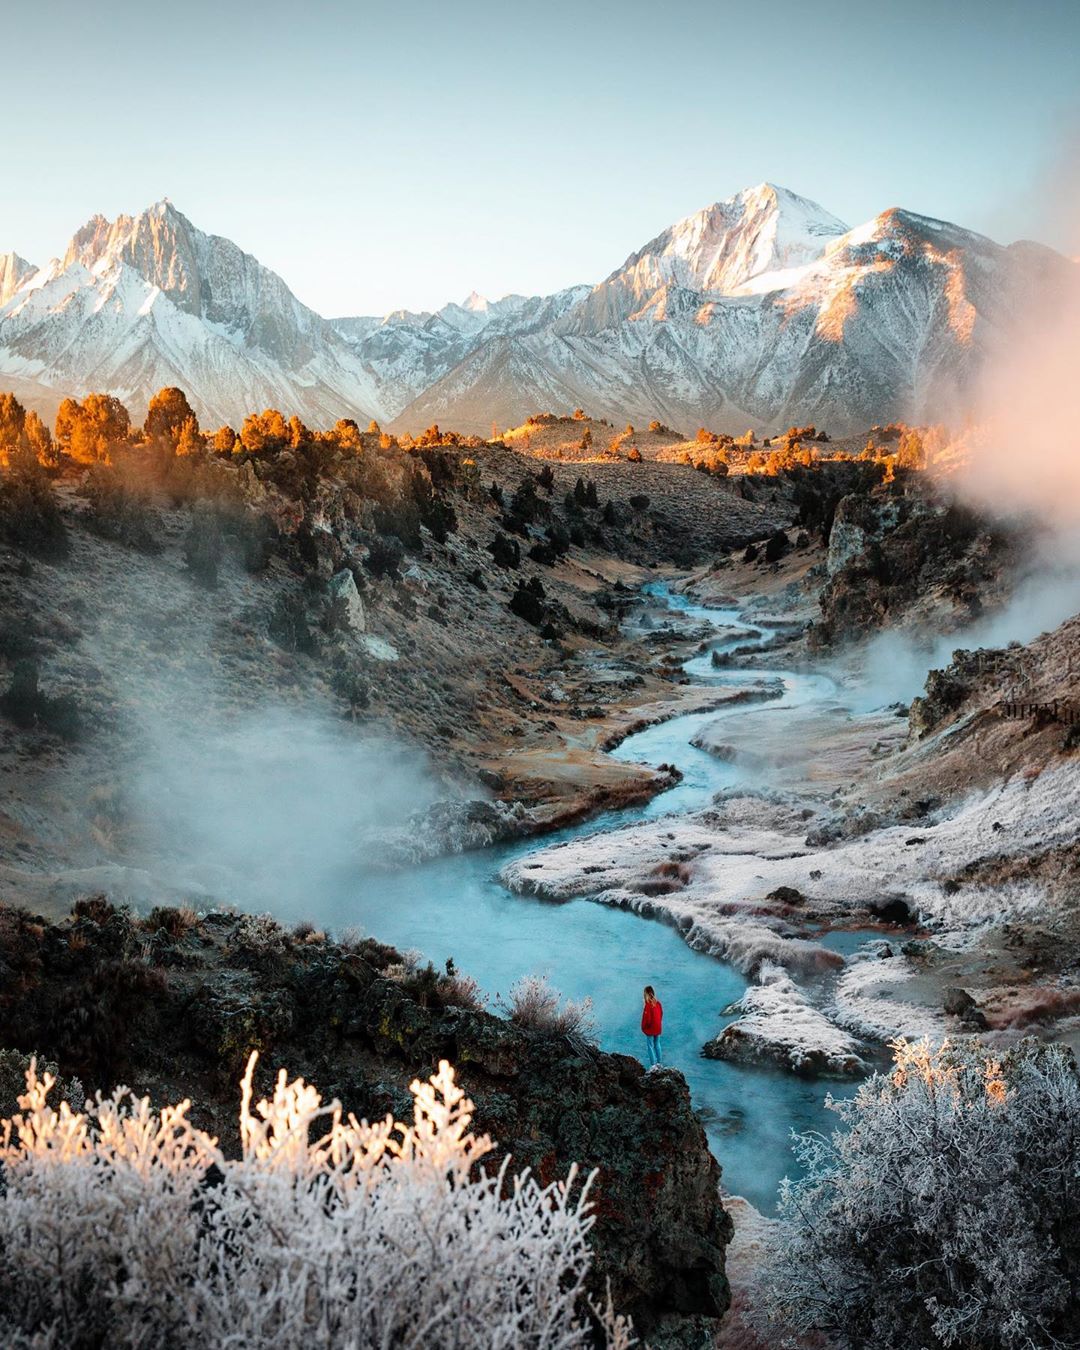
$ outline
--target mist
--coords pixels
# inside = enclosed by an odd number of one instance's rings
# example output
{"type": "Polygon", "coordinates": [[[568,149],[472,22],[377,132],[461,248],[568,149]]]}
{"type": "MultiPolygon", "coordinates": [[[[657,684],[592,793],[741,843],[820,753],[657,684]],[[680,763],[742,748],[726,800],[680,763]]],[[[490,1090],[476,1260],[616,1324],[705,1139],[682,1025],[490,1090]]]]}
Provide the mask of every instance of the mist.
{"type": "MultiPolygon", "coordinates": [[[[1014,589],[1001,608],[957,632],[920,638],[888,631],[873,638],[858,654],[856,706],[866,708],[907,701],[922,690],[928,670],[948,665],[954,650],[1027,643],[1080,611],[1080,266],[1076,266],[1074,284],[1011,297],[1010,341],[990,356],[966,410],[965,425],[930,470],[946,494],[965,502],[984,515],[1021,524],[1033,539],[1032,551],[1013,580],[1014,589]]],[[[1043,200],[1047,233],[1066,240],[1071,257],[1080,254],[1080,134],[1066,136],[1051,175],[1031,190],[1043,200]]]]}
{"type": "Polygon", "coordinates": [[[242,909],[271,911],[278,919],[306,919],[325,908],[318,898],[330,888],[338,893],[360,884],[373,834],[397,827],[445,793],[425,755],[390,738],[360,734],[355,727],[326,715],[281,706],[251,710],[199,724],[159,716],[143,728],[127,794],[137,862],[179,890],[189,889],[193,902],[233,902],[242,909]]]}

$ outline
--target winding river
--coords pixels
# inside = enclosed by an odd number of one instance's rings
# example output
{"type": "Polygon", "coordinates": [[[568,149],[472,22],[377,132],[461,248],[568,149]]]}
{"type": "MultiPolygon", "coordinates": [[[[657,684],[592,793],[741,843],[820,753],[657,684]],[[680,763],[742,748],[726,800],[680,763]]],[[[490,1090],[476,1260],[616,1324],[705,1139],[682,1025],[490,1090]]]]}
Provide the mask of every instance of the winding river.
{"type": "MultiPolygon", "coordinates": [[[[415,949],[439,965],[452,956],[458,968],[473,975],[490,996],[505,995],[521,974],[544,974],[567,998],[591,998],[602,1048],[640,1056],[644,1048],[640,1028],[640,991],[647,982],[656,985],[665,1006],[664,1051],[666,1062],[684,1072],[723,1173],[724,1190],[744,1196],[765,1212],[774,1211],[780,1178],[797,1171],[790,1147],[791,1130],[832,1129],[836,1118],[823,1108],[825,1093],[853,1091],[849,1085],[805,1080],[783,1072],[703,1059],[700,1048],[729,1021],[720,1011],[745,990],[746,978],[727,964],[691,950],[671,926],[583,899],[559,904],[511,894],[494,879],[506,861],[538,846],[534,840],[458,856],[371,881],[337,900],[327,899],[317,919],[339,930],[351,923],[401,949],[415,949]]],[[[641,807],[610,813],[544,839],[544,845],[642,820],[703,808],[717,791],[739,782],[740,770],[689,744],[699,727],[719,716],[737,717],[745,710],[737,705],[727,711],[682,715],[631,736],[613,753],[627,761],[677,764],[683,775],[680,783],[641,807]]],[[[653,584],[650,599],[719,631],[709,650],[684,665],[694,684],[703,687],[775,677],[783,681],[784,693],[772,706],[793,706],[823,699],[836,691],[827,676],[762,667],[752,671],[713,669],[710,650],[764,640],[769,635],[744,620],[737,609],[707,609],[653,584]]],[[[823,941],[846,952],[859,940],[855,934],[833,934],[823,941]]]]}

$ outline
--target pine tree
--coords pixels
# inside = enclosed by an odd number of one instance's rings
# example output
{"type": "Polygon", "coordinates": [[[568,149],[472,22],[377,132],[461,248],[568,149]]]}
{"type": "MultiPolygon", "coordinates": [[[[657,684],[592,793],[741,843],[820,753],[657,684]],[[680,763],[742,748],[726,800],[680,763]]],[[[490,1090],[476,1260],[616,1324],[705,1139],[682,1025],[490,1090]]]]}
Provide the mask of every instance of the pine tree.
{"type": "Polygon", "coordinates": [[[194,421],[194,431],[198,433],[198,420],[184,392],[176,387],[164,387],[151,398],[144,424],[144,432],[148,439],[161,438],[169,440],[176,445],[186,424],[190,421],[194,421]]]}
{"type": "Polygon", "coordinates": [[[192,416],[186,420],[180,430],[176,445],[176,453],[180,456],[196,456],[201,454],[205,447],[204,438],[199,434],[197,420],[192,416]]]}

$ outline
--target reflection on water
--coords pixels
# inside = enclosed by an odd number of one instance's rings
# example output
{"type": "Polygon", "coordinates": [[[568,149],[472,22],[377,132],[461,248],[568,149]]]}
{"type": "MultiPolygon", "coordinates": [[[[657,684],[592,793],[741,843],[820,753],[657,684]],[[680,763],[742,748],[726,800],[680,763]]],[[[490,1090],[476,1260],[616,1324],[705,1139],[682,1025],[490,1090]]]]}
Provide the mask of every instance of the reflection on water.
{"type": "MultiPolygon", "coordinates": [[[[686,1076],[715,1153],[723,1166],[725,1190],[745,1196],[767,1212],[774,1208],[778,1180],[796,1170],[789,1146],[791,1130],[830,1129],[836,1120],[822,1105],[827,1089],[838,1095],[854,1090],[850,1085],[804,1080],[782,1072],[702,1059],[699,1049],[726,1024],[720,1011],[747,987],[744,977],[727,965],[689,949],[672,927],[584,900],[560,904],[513,896],[493,879],[504,862],[536,845],[519,844],[448,859],[395,875],[364,878],[360,885],[323,898],[310,917],[337,930],[352,924],[402,949],[416,949],[439,966],[450,956],[460,969],[473,975],[491,996],[505,993],[523,973],[545,974],[566,997],[591,998],[603,1048],[641,1057],[640,1008],[642,986],[653,983],[664,1005],[664,1057],[686,1076]]],[[[691,736],[717,713],[682,716],[629,737],[615,752],[622,760],[675,763],[684,775],[682,782],[647,805],[580,825],[544,840],[546,844],[630,822],[704,807],[716,791],[739,781],[739,769],[687,744],[691,736]]],[[[734,683],[779,675],[784,681],[783,703],[792,706],[827,697],[834,687],[825,677],[766,669],[756,672],[714,671],[708,653],[687,664],[696,684],[734,683]]],[[[736,644],[764,633],[741,624],[736,610],[705,610],[653,586],[655,598],[700,620],[736,626],[714,645],[736,644]]],[[[737,706],[724,715],[739,716],[737,706]]]]}

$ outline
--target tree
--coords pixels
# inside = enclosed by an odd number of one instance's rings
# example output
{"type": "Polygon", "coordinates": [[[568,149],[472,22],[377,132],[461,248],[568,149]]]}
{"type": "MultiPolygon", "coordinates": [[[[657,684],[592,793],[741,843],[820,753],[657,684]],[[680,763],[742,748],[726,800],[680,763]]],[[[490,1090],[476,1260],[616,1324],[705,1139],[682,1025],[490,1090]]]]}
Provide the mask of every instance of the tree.
{"type": "Polygon", "coordinates": [[[18,446],[23,435],[26,419],[26,411],[12,393],[0,393],[0,451],[9,452],[18,446]]]}
{"type": "Polygon", "coordinates": [[[296,450],[312,442],[312,434],[299,417],[294,414],[289,420],[288,425],[289,447],[296,450]]]}
{"type": "Polygon", "coordinates": [[[918,430],[905,430],[901,437],[897,451],[896,460],[897,467],[904,469],[919,469],[924,467],[926,460],[923,442],[918,430]]]}
{"type": "MultiPolygon", "coordinates": [[[[330,434],[331,438],[339,448],[349,450],[359,450],[363,444],[361,434],[357,423],[352,418],[343,418],[336,422],[330,434]]],[[[372,421],[368,429],[368,434],[381,435],[378,424],[372,421]]]]}
{"type": "Polygon", "coordinates": [[[66,451],[70,449],[70,443],[76,425],[82,417],[82,410],[77,400],[69,397],[62,400],[59,406],[54,425],[55,440],[62,450],[66,451]]]}
{"type": "Polygon", "coordinates": [[[190,421],[194,423],[194,431],[198,433],[198,420],[184,392],[178,388],[169,386],[160,389],[150,400],[144,425],[144,433],[148,439],[161,438],[169,441],[176,445],[186,424],[190,421]]]}
{"type": "Polygon", "coordinates": [[[29,447],[39,464],[48,467],[55,467],[58,461],[57,451],[48,427],[35,411],[28,411],[24,425],[24,435],[29,447]]]}
{"type": "Polygon", "coordinates": [[[176,453],[181,456],[196,456],[202,454],[205,448],[205,440],[199,433],[197,421],[193,415],[187,419],[181,428],[176,444],[176,453]]]}
{"type": "Polygon", "coordinates": [[[1075,1344],[1076,1299],[1080,1273],[1080,1071],[1068,1049],[1025,1041],[998,1057],[976,1040],[937,1045],[896,1041],[894,1069],[867,1080],[853,1100],[827,1102],[848,1128],[826,1136],[802,1135],[795,1148],[806,1170],[802,1180],[782,1185],[780,1215],[763,1293],[776,1318],[798,1332],[816,1329],[851,1346],[914,1350],[937,1346],[971,1350],[1003,1350],[1075,1344]]]}
{"type": "Polygon", "coordinates": [[[283,449],[290,443],[290,431],[283,415],[279,410],[270,408],[258,414],[249,414],[244,420],[240,434],[240,440],[244,449],[252,453],[275,452],[283,449]]]}
{"type": "Polygon", "coordinates": [[[238,435],[231,426],[223,425],[214,434],[211,444],[215,452],[221,454],[232,454],[238,441],[238,435]]]}
{"type": "Polygon", "coordinates": [[[593,509],[599,509],[599,501],[596,486],[593,480],[590,479],[586,485],[584,503],[586,507],[593,509]]]}
{"type": "Polygon", "coordinates": [[[71,398],[63,400],[58,411],[56,422],[56,438],[60,445],[76,462],[89,464],[109,459],[112,448],[126,441],[130,430],[130,417],[124,405],[112,395],[94,393],[87,396],[81,404],[71,398]]]}

